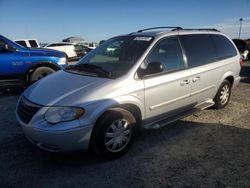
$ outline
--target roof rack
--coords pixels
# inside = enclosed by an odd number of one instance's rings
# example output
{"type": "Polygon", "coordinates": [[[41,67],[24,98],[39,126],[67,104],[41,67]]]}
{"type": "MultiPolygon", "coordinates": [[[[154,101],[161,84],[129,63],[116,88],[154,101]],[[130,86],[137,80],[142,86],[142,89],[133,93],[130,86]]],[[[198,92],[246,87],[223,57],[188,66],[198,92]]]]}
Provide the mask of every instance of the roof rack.
{"type": "Polygon", "coordinates": [[[136,31],[139,32],[141,32],[150,30],[159,29],[170,29],[179,30],[183,28],[176,26],[178,27],[172,27],[166,26],[168,27],[156,27],[148,28],[136,31]]]}
{"type": "Polygon", "coordinates": [[[128,35],[131,35],[135,33],[142,32],[150,30],[159,29],[172,29],[172,31],[184,30],[189,31],[195,30],[198,31],[213,31],[220,32],[220,31],[214,28],[183,28],[178,26],[174,27],[170,26],[165,26],[167,27],[156,27],[148,28],[140,30],[136,31],[138,32],[133,32],[128,35]]]}
{"type": "Polygon", "coordinates": [[[188,29],[184,28],[179,29],[182,30],[192,30],[205,31],[215,31],[220,32],[220,31],[214,28],[190,28],[192,29],[186,28],[188,29]]]}

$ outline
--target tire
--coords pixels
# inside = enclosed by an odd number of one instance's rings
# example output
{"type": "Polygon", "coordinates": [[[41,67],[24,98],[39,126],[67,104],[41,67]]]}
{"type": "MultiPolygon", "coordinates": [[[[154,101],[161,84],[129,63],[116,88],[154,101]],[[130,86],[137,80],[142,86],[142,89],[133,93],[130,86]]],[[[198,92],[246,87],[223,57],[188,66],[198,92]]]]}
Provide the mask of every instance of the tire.
{"type": "Polygon", "coordinates": [[[55,72],[56,71],[49,67],[40,67],[36,69],[35,70],[31,75],[30,80],[30,84],[36,82],[38,80],[39,80],[44,77],[50,74],[55,72]]]}
{"type": "Polygon", "coordinates": [[[126,153],[131,146],[134,141],[136,133],[137,128],[136,127],[136,120],[133,115],[129,111],[119,108],[113,108],[104,113],[104,114],[96,123],[92,133],[90,144],[91,148],[101,159],[108,160],[114,159],[120,157],[125,153],[126,153]]]}
{"type": "Polygon", "coordinates": [[[231,95],[231,87],[232,87],[230,82],[228,80],[224,80],[220,86],[214,99],[215,104],[214,107],[214,108],[219,109],[224,108],[229,102],[231,95]]]}

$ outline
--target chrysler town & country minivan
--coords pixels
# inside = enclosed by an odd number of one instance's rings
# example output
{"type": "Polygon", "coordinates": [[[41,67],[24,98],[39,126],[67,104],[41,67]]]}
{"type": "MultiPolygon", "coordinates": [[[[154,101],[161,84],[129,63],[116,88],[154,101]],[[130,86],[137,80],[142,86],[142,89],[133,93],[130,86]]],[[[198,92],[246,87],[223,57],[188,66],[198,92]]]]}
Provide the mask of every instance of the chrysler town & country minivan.
{"type": "Polygon", "coordinates": [[[110,159],[118,157],[125,153],[131,146],[138,131],[144,128],[149,129],[163,126],[169,123],[191,114],[195,111],[213,106],[218,109],[226,106],[230,100],[231,90],[240,82],[240,55],[232,41],[225,35],[214,29],[183,29],[179,27],[170,28],[166,26],[167,31],[152,30],[160,28],[151,28],[125,35],[115,37],[108,40],[85,56],[75,65],[69,66],[65,69],[50,75],[30,86],[22,95],[19,100],[16,111],[17,118],[20,123],[27,138],[41,148],[52,152],[80,150],[90,148],[97,154],[106,159],[110,159]],[[114,49],[112,54],[107,50],[112,47],[114,49]]]}

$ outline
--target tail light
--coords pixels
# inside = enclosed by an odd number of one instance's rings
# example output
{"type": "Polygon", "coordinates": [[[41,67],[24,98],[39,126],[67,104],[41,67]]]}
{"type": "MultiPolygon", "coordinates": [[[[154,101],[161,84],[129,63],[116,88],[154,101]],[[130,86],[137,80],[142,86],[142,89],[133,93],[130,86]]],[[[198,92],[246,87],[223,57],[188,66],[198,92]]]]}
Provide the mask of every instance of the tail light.
{"type": "Polygon", "coordinates": [[[239,63],[240,61],[240,65],[242,68],[243,64],[243,59],[241,55],[240,59],[239,63]]]}

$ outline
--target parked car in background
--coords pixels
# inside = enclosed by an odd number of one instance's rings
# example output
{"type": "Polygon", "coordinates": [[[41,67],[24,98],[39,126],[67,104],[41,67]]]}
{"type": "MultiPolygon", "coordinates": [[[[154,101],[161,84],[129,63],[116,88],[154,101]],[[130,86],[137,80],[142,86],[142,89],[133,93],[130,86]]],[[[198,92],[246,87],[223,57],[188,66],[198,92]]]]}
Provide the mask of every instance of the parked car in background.
{"type": "Polygon", "coordinates": [[[233,41],[235,44],[241,55],[243,60],[248,60],[249,56],[249,51],[248,46],[246,41],[239,39],[233,39],[233,41]]]}
{"type": "Polygon", "coordinates": [[[77,54],[75,50],[75,47],[73,43],[63,42],[59,42],[55,43],[52,43],[48,44],[43,48],[47,48],[56,50],[61,51],[65,53],[67,58],[73,58],[77,56],[77,54]]]}
{"type": "Polygon", "coordinates": [[[65,54],[58,51],[46,49],[34,48],[27,48],[20,45],[0,35],[0,86],[19,85],[28,85],[62,68],[66,65],[66,61],[65,54]]]}
{"type": "Polygon", "coordinates": [[[75,51],[77,55],[77,57],[81,58],[82,57],[86,55],[86,54],[92,50],[92,49],[89,48],[83,45],[79,44],[75,44],[74,47],[75,45],[75,51]]]}
{"type": "Polygon", "coordinates": [[[37,40],[35,39],[18,39],[13,41],[15,42],[23,46],[23,47],[32,48],[40,48],[40,46],[37,40]]]}
{"type": "Polygon", "coordinates": [[[83,45],[91,49],[95,49],[97,46],[95,43],[91,42],[87,42],[83,43],[83,45]]]}
{"type": "Polygon", "coordinates": [[[158,128],[191,114],[198,110],[204,109],[213,106],[218,109],[223,108],[229,103],[232,88],[238,85],[240,78],[241,61],[240,54],[231,40],[225,35],[214,29],[183,29],[179,27],[171,27],[171,30],[151,32],[153,28],[141,30],[131,34],[114,37],[108,40],[84,57],[75,65],[69,66],[65,69],[43,79],[26,90],[20,98],[17,106],[16,116],[27,138],[39,147],[48,151],[59,152],[78,150],[90,148],[99,156],[106,159],[116,158],[127,152],[134,140],[137,132],[143,128],[147,129],[158,128]],[[106,54],[109,48],[117,48],[116,53],[106,54]],[[49,95],[40,94],[49,92],[49,95]]]}
{"type": "Polygon", "coordinates": [[[241,55],[242,55],[243,60],[249,60],[249,56],[250,58],[249,54],[249,50],[245,50],[241,55]]]}

